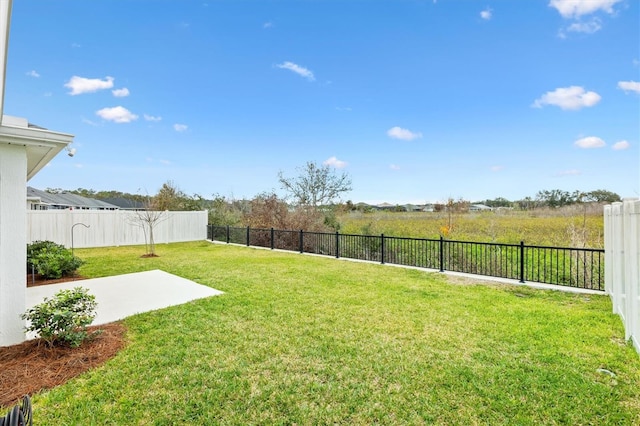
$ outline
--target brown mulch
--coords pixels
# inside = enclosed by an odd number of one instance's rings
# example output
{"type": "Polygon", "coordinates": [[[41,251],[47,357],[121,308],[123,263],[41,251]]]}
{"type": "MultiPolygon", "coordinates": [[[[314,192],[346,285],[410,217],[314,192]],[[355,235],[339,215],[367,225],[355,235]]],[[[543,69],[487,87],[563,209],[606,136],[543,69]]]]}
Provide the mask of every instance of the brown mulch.
{"type": "Polygon", "coordinates": [[[71,276],[66,276],[59,279],[46,279],[39,274],[27,274],[27,287],[32,287],[36,286],[53,284],[66,282],[77,281],[81,281],[87,278],[82,276],[77,275],[71,276]]]}
{"type": "MultiPolygon", "coordinates": [[[[103,325],[88,327],[89,332],[103,330],[77,348],[72,348],[64,346],[49,348],[39,339],[32,340],[8,347],[0,347],[0,407],[8,407],[18,404],[24,395],[31,395],[40,391],[60,385],[84,372],[101,365],[114,356],[126,345],[125,334],[127,329],[120,323],[112,323],[103,325]]],[[[80,281],[86,277],[77,276],[46,280],[37,274],[32,277],[29,273],[27,280],[27,287],[73,281],[80,281]]]]}
{"type": "Polygon", "coordinates": [[[76,348],[57,346],[49,348],[38,339],[7,347],[0,347],[0,406],[7,407],[17,404],[24,395],[31,395],[41,390],[53,388],[86,371],[101,365],[114,356],[124,347],[126,342],[125,337],[126,328],[121,323],[112,323],[103,325],[88,327],[89,331],[102,330],[102,332],[76,348]]]}

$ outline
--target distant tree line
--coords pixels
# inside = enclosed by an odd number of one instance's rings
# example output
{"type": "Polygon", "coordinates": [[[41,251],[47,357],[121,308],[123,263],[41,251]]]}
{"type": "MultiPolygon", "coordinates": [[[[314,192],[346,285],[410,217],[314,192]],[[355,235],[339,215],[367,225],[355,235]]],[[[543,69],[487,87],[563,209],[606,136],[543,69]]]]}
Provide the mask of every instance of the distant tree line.
{"type": "MultiPolygon", "coordinates": [[[[218,225],[249,226],[257,228],[302,229],[313,231],[337,231],[341,227],[337,218],[341,212],[355,211],[370,212],[374,207],[363,203],[354,204],[350,199],[343,203],[339,196],[351,190],[351,179],[345,172],[340,173],[326,165],[307,162],[304,167],[298,169],[298,175],[294,177],[285,177],[281,171],[278,176],[281,187],[286,193],[286,197],[280,197],[274,192],[261,193],[249,200],[235,200],[214,193],[210,200],[198,194],[188,195],[172,181],[165,182],[155,195],[131,194],[118,191],[97,191],[83,188],[67,191],[57,188],[46,188],[47,192],[55,193],[68,192],[91,198],[103,200],[121,198],[139,202],[148,210],[171,211],[190,211],[209,210],[209,224],[218,225]]],[[[621,197],[616,193],[602,189],[586,192],[555,189],[539,191],[535,196],[512,201],[502,197],[474,202],[450,198],[444,202],[432,204],[435,212],[460,213],[468,212],[473,204],[482,204],[494,208],[505,208],[521,210],[531,210],[541,208],[559,208],[572,205],[602,204],[620,201],[621,197]]],[[[397,206],[392,211],[406,211],[404,206],[397,206]]]]}
{"type": "Polygon", "coordinates": [[[538,192],[534,198],[528,197],[515,201],[510,201],[501,197],[491,200],[482,201],[481,203],[493,208],[504,207],[516,208],[522,210],[528,210],[545,207],[552,208],[558,208],[576,204],[590,203],[601,204],[606,204],[621,201],[621,197],[616,193],[602,189],[586,192],[576,190],[572,192],[558,189],[552,190],[542,190],[538,192]]]}

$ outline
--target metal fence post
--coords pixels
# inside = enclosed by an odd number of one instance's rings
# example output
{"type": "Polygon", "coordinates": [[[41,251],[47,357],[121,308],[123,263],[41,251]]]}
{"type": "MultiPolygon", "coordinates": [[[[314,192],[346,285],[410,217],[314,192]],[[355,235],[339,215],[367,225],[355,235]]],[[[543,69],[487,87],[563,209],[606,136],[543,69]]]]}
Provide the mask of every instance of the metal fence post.
{"type": "Polygon", "coordinates": [[[246,246],[249,246],[250,244],[250,228],[251,227],[247,226],[246,233],[246,246]]]}
{"type": "Polygon", "coordinates": [[[440,236],[439,247],[439,270],[440,272],[444,272],[444,239],[442,235],[440,236]]]}
{"type": "Polygon", "coordinates": [[[299,250],[301,254],[304,252],[303,241],[303,231],[301,228],[299,236],[299,250]]]}
{"type": "Polygon", "coordinates": [[[272,227],[270,231],[271,245],[271,250],[274,250],[274,245],[275,247],[274,240],[274,228],[272,227]]]}
{"type": "Polygon", "coordinates": [[[381,234],[381,264],[384,264],[385,262],[385,241],[384,234],[381,234]]]}
{"type": "Polygon", "coordinates": [[[226,227],[226,243],[229,244],[230,242],[230,227],[228,224],[226,227]]]}
{"type": "Polygon", "coordinates": [[[336,241],[335,239],[336,252],[335,257],[338,258],[339,258],[339,233],[340,232],[336,231],[336,241]]]}
{"type": "Polygon", "coordinates": [[[524,269],[525,265],[524,256],[524,241],[521,241],[520,244],[520,283],[524,283],[525,281],[525,273],[524,269]]]}

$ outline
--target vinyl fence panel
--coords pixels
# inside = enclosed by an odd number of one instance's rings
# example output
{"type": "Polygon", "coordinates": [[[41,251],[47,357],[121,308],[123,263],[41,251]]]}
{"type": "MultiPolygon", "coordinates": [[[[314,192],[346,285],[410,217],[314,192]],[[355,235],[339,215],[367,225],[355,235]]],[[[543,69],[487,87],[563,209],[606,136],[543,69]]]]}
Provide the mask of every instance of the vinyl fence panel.
{"type": "Polygon", "coordinates": [[[613,312],[620,315],[625,327],[625,337],[631,340],[636,349],[640,354],[640,228],[640,200],[624,200],[624,202],[605,206],[604,214],[605,220],[605,290],[612,298],[613,312]]]}
{"type": "MultiPolygon", "coordinates": [[[[51,210],[37,211],[28,211],[27,218],[27,243],[39,240],[49,240],[65,246],[79,248],[145,244],[145,230],[141,225],[140,216],[141,212],[118,210],[109,211],[87,210],[51,210]]],[[[168,211],[158,212],[160,218],[154,227],[154,237],[155,243],[164,243],[205,240],[207,236],[207,211],[202,211],[168,211]]]]}

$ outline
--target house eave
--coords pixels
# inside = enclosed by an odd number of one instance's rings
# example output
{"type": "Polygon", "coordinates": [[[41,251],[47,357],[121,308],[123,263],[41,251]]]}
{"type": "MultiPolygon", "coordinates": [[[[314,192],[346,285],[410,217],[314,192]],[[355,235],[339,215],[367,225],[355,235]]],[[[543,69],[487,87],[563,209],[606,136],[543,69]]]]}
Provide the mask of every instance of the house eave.
{"type": "Polygon", "coordinates": [[[59,153],[64,149],[73,141],[73,135],[25,125],[20,125],[24,119],[16,119],[3,116],[3,124],[0,125],[0,145],[14,145],[26,147],[27,155],[27,180],[31,179],[36,174],[59,153]],[[9,124],[5,124],[7,121],[20,123],[17,125],[9,124]]]}

